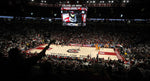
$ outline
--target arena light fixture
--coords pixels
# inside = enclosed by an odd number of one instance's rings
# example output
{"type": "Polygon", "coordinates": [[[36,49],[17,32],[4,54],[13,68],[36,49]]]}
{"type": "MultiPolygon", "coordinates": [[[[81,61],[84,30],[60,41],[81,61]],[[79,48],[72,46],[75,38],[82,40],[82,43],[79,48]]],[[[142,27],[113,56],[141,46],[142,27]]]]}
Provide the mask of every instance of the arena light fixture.
{"type": "Polygon", "coordinates": [[[89,3],[89,1],[86,2],[89,3]]]}
{"type": "Polygon", "coordinates": [[[114,3],[114,1],[112,0],[111,3],[114,3]]]}
{"type": "Polygon", "coordinates": [[[111,1],[111,0],[107,2],[109,3],[114,3],[114,1],[113,0],[111,1]]]}
{"type": "Polygon", "coordinates": [[[129,3],[129,0],[123,0],[123,3],[129,3]]]}
{"type": "Polygon", "coordinates": [[[42,3],[45,1],[41,0],[41,4],[42,3]]]}
{"type": "Polygon", "coordinates": [[[90,1],[91,4],[93,1],[90,1]]]}
{"type": "Polygon", "coordinates": [[[104,3],[104,1],[100,1],[100,3],[104,3]]]}
{"type": "Polygon", "coordinates": [[[49,22],[53,21],[51,20],[53,19],[48,19],[49,22]]]}
{"type": "Polygon", "coordinates": [[[95,1],[92,2],[95,3],[95,1]]]}
{"type": "Polygon", "coordinates": [[[120,14],[121,19],[123,16],[123,14],[120,14]]]}
{"type": "Polygon", "coordinates": [[[129,3],[129,0],[125,1],[128,3],[129,3]]]}
{"type": "Polygon", "coordinates": [[[46,3],[46,0],[43,2],[46,3]]]}
{"type": "Polygon", "coordinates": [[[123,3],[126,3],[126,0],[123,0],[123,3]]]}
{"type": "Polygon", "coordinates": [[[55,16],[57,16],[56,12],[54,15],[55,16]]]}
{"type": "Polygon", "coordinates": [[[68,0],[67,3],[70,3],[68,0]]]}
{"type": "Polygon", "coordinates": [[[33,12],[29,13],[32,15],[33,15],[33,12]]]}

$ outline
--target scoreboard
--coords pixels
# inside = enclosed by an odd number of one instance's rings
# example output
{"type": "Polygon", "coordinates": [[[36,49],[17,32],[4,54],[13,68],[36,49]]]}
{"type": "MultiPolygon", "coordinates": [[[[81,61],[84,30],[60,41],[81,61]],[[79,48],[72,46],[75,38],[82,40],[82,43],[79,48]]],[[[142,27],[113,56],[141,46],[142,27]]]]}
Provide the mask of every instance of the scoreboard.
{"type": "Polygon", "coordinates": [[[62,23],[63,26],[86,26],[86,20],[87,8],[85,7],[61,7],[61,11],[62,23]]]}

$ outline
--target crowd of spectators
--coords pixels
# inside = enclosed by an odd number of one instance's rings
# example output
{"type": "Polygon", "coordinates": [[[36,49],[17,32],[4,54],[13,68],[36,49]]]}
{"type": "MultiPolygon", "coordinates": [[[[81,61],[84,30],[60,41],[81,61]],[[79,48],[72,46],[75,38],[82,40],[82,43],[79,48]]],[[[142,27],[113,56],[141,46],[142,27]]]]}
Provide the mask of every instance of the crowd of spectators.
{"type": "MultiPolygon", "coordinates": [[[[148,40],[143,41],[142,37],[144,34],[140,32],[122,32],[124,31],[117,32],[109,31],[111,32],[100,30],[94,30],[94,28],[90,27],[62,27],[60,25],[56,25],[61,27],[55,27],[55,25],[56,24],[49,24],[47,21],[46,23],[42,21],[41,22],[35,21],[36,22],[30,21],[11,21],[9,22],[1,21],[0,28],[0,50],[1,66],[5,66],[9,63],[8,59],[10,59],[10,53],[11,49],[17,49],[21,50],[21,54],[23,55],[28,59],[29,59],[36,56],[36,61],[35,58],[28,61],[27,62],[27,66],[24,67],[24,68],[30,65],[30,68],[29,68],[25,70],[30,70],[28,74],[26,75],[21,75],[25,78],[36,80],[46,79],[55,80],[95,80],[116,81],[130,81],[135,80],[142,81],[142,79],[146,81],[148,81],[150,76],[149,69],[149,57],[150,59],[149,42],[148,40]],[[67,57],[67,58],[58,57],[53,55],[47,56],[43,55],[39,57],[37,57],[39,54],[36,54],[36,53],[29,57],[25,56],[26,55],[26,51],[30,49],[38,46],[41,44],[48,44],[52,38],[53,39],[54,39],[61,44],[63,44],[68,45],[69,43],[86,44],[96,44],[98,43],[101,47],[105,47],[106,43],[107,45],[108,43],[109,47],[116,48],[117,45],[119,45],[120,52],[123,57],[125,57],[125,59],[127,63],[125,64],[121,61],[120,60],[116,61],[109,60],[107,61],[100,59],[93,58],[89,60],[89,59],[80,60],[67,57]],[[34,64],[31,60],[33,60],[34,64]]],[[[10,76],[14,74],[9,70],[7,70],[11,72],[7,72],[10,76]]],[[[6,70],[6,67],[0,70],[6,70]]],[[[16,65],[20,68],[22,70],[21,66],[16,65]]],[[[12,53],[16,53],[20,51],[16,51],[12,53]]],[[[16,71],[20,71],[20,69],[19,70],[16,71]]]]}

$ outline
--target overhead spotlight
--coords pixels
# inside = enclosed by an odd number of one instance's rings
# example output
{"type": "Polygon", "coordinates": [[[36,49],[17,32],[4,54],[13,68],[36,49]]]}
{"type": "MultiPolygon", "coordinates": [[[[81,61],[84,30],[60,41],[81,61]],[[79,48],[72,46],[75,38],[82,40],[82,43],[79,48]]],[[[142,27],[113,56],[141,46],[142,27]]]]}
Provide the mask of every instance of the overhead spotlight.
{"type": "Polygon", "coordinates": [[[34,0],[30,0],[33,2],[34,2],[34,0]]]}
{"type": "Polygon", "coordinates": [[[121,14],[120,16],[122,19],[123,15],[123,14],[121,14]]]}
{"type": "Polygon", "coordinates": [[[79,3],[79,1],[76,2],[79,3]]]}
{"type": "Polygon", "coordinates": [[[93,1],[90,1],[91,4],[93,1]]]}
{"type": "Polygon", "coordinates": [[[95,3],[95,1],[92,2],[95,3]]]}
{"type": "Polygon", "coordinates": [[[41,0],[41,4],[42,3],[45,1],[41,0]]]}
{"type": "Polygon", "coordinates": [[[104,3],[104,1],[100,1],[99,3],[104,3]]]}
{"type": "Polygon", "coordinates": [[[86,2],[89,3],[89,1],[86,2]]]}
{"type": "Polygon", "coordinates": [[[54,16],[56,17],[57,15],[55,12],[54,16]]]}
{"type": "Polygon", "coordinates": [[[51,20],[53,19],[48,19],[49,22],[53,21],[51,20]]]}
{"type": "Polygon", "coordinates": [[[129,0],[125,1],[128,3],[129,3],[129,0]]]}
{"type": "Polygon", "coordinates": [[[110,2],[114,3],[114,1],[113,0],[110,2]]]}
{"type": "Polygon", "coordinates": [[[30,15],[33,15],[33,12],[31,12],[30,15]]]}
{"type": "Polygon", "coordinates": [[[104,3],[104,1],[100,1],[100,3],[104,3]]]}
{"type": "Polygon", "coordinates": [[[114,3],[114,1],[112,0],[113,1],[108,1],[108,3],[114,3]]]}
{"type": "Polygon", "coordinates": [[[126,0],[123,0],[123,3],[126,3],[126,0]]]}

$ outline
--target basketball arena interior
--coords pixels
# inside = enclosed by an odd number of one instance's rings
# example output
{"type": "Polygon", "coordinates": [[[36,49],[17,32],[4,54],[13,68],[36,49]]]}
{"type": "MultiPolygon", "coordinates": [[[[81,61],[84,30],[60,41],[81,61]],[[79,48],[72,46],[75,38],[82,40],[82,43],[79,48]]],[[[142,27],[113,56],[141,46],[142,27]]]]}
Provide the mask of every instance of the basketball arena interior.
{"type": "Polygon", "coordinates": [[[150,10],[149,6],[150,2],[149,0],[2,0],[0,3],[0,71],[2,80],[29,81],[29,80],[34,81],[86,81],[150,81],[150,39],[149,35],[150,21],[150,10]]]}

